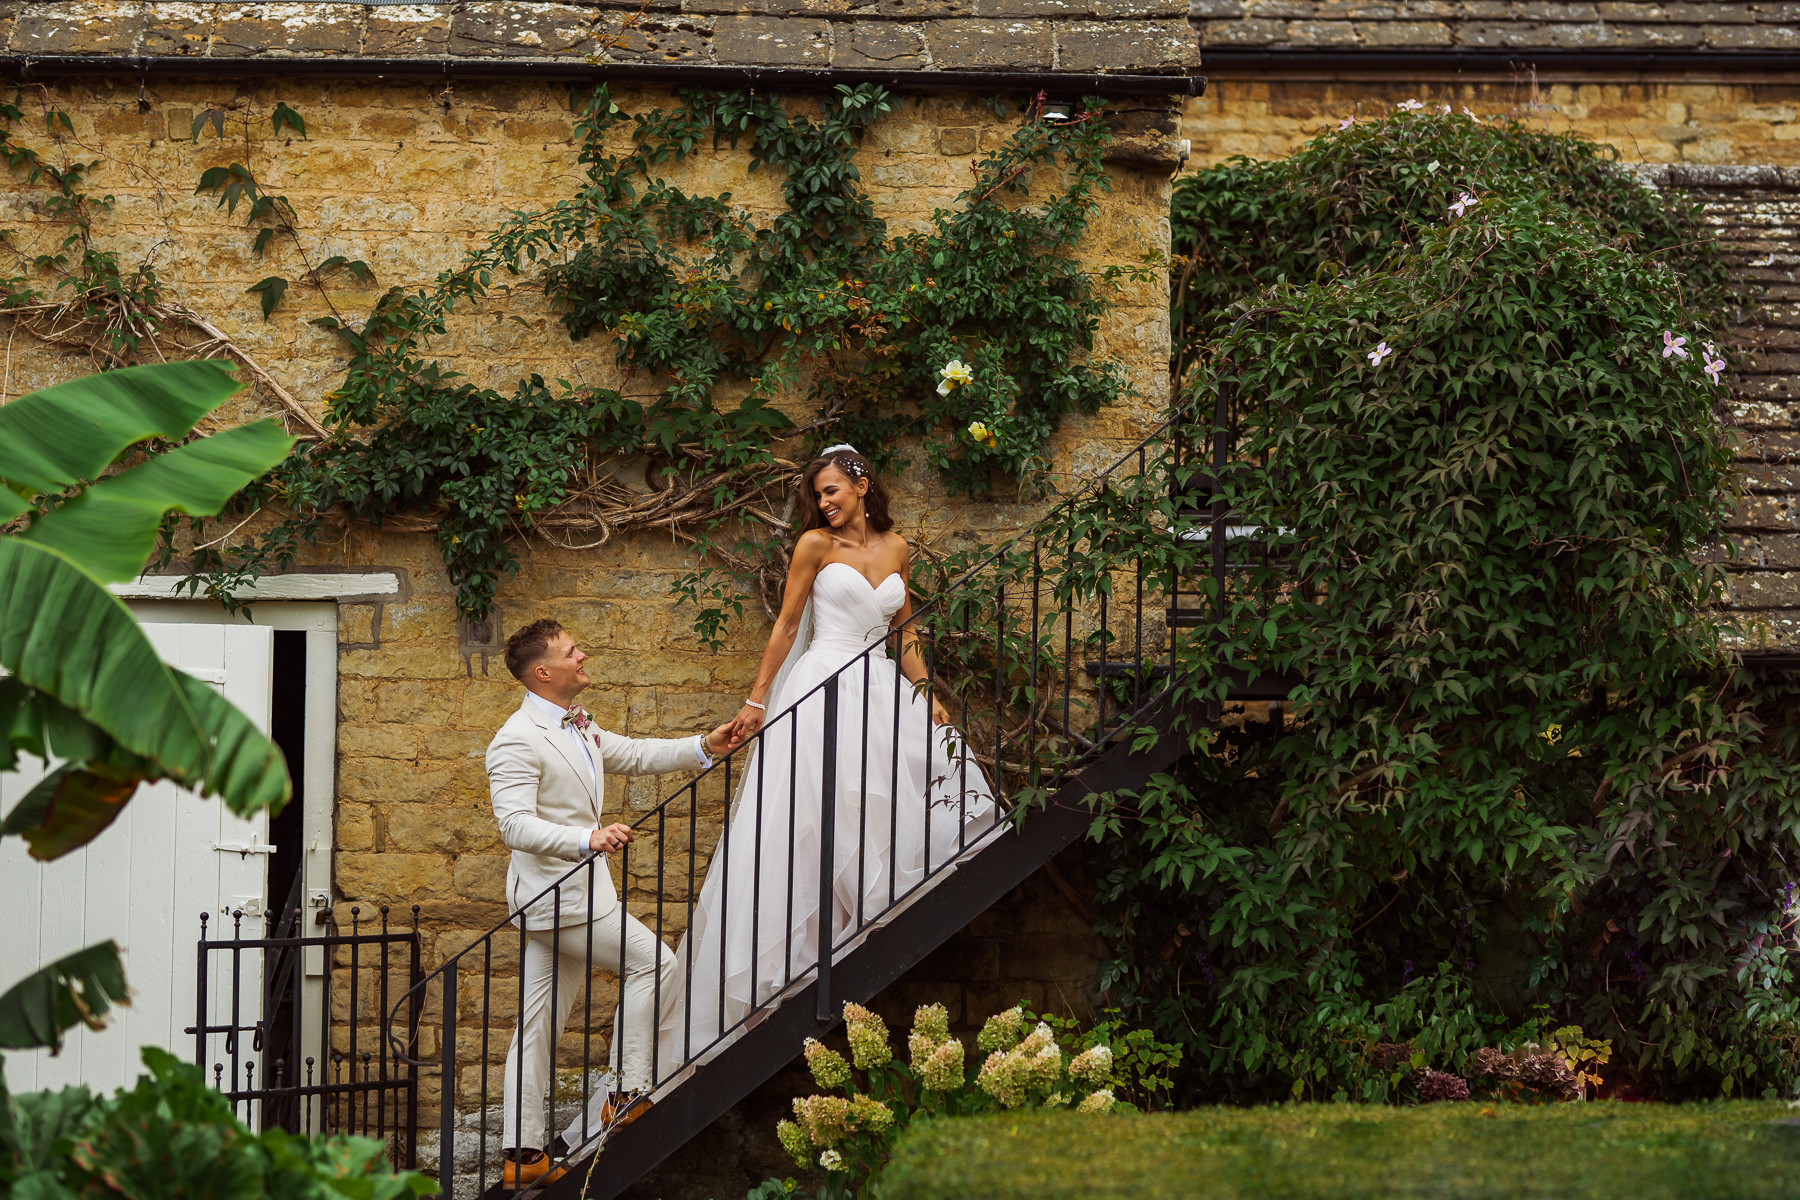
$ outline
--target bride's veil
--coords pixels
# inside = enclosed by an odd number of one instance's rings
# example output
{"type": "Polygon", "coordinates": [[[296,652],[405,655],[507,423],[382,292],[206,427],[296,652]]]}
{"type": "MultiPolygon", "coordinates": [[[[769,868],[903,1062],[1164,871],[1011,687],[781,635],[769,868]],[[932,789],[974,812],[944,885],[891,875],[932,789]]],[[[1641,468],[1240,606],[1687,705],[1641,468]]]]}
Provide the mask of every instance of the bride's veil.
{"type": "MultiPolygon", "coordinates": [[[[785,697],[787,683],[797,664],[809,648],[814,626],[814,607],[812,598],[808,596],[794,641],[766,695],[771,705],[785,697]]],[[[736,793],[726,820],[734,819],[747,787],[755,776],[758,759],[764,748],[760,743],[745,762],[741,771],[736,793]]],[[[762,728],[772,736],[774,729],[783,713],[769,710],[762,728]]]]}

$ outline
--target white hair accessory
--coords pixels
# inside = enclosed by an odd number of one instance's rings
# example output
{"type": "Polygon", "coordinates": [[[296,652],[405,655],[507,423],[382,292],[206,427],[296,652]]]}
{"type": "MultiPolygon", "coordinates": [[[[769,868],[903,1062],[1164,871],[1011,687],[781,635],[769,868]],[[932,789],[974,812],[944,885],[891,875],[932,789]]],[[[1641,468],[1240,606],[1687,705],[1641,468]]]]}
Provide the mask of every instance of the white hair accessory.
{"type": "Polygon", "coordinates": [[[819,458],[828,457],[840,451],[847,451],[860,455],[860,452],[853,445],[846,443],[842,443],[827,447],[819,452],[819,458]]]}

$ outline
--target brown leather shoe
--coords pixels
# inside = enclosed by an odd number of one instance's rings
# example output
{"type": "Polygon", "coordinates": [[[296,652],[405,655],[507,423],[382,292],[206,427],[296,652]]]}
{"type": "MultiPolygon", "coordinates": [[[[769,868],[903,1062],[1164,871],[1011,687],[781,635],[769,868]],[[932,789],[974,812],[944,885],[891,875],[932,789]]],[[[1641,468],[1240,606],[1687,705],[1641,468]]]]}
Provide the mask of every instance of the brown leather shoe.
{"type": "Polygon", "coordinates": [[[609,1132],[629,1126],[652,1107],[652,1102],[648,1096],[637,1094],[625,1098],[621,1104],[616,1094],[604,1101],[601,1113],[602,1128],[609,1132]]]}
{"type": "Polygon", "coordinates": [[[517,1190],[554,1182],[567,1173],[566,1166],[553,1169],[550,1157],[540,1151],[524,1151],[537,1157],[522,1162],[512,1158],[506,1159],[503,1165],[501,1182],[504,1188],[517,1190]]]}

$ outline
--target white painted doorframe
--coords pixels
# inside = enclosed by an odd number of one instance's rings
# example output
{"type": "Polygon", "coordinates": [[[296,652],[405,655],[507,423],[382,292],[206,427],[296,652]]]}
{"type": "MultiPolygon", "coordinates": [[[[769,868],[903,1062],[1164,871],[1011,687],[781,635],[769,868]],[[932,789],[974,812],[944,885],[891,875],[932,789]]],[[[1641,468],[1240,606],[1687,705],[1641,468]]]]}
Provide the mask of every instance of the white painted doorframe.
{"type": "MultiPolygon", "coordinates": [[[[107,1039],[108,1049],[90,1056],[65,1050],[60,1062],[41,1054],[9,1053],[6,1068],[9,1085],[19,1092],[79,1081],[101,1090],[128,1084],[137,1074],[136,1044],[160,1044],[191,1061],[196,1043],[180,1031],[194,1020],[191,1012],[174,1012],[178,995],[193,993],[198,910],[168,913],[174,925],[153,940],[146,926],[136,953],[127,945],[127,974],[133,988],[146,996],[170,995],[158,1010],[166,1015],[148,1024],[130,1009],[122,1011],[117,1028],[96,1035],[77,1030],[70,1037],[85,1049],[85,1038],[107,1039]],[[133,1043],[125,1052],[109,1045],[122,1037],[133,1043]]],[[[337,611],[334,603],[262,601],[254,605],[249,623],[269,646],[269,630],[301,630],[307,635],[305,785],[293,802],[303,804],[306,841],[301,860],[304,935],[320,933],[313,918],[330,903],[337,705],[337,611]]],[[[159,642],[170,640],[169,627],[206,625],[244,628],[244,616],[230,616],[209,601],[127,600],[141,622],[160,628],[152,633],[159,642]]],[[[82,855],[89,856],[82,874],[102,878],[139,840],[130,825],[136,802],[82,855]]],[[[0,936],[0,964],[7,966],[0,987],[10,984],[19,967],[37,955],[38,917],[15,912],[13,919],[31,922],[0,936]]],[[[304,962],[303,1007],[316,1014],[324,1004],[322,951],[312,947],[304,962]]],[[[87,894],[51,896],[50,920],[88,922],[87,894]]],[[[217,811],[217,799],[201,801],[182,794],[177,802],[182,811],[202,805],[217,811]]],[[[8,792],[35,781],[23,775],[6,777],[8,792]]],[[[78,940],[62,953],[100,939],[69,930],[78,940]]],[[[10,894],[24,880],[15,872],[13,888],[0,878],[0,893],[10,894]]],[[[244,840],[267,842],[265,817],[254,824],[263,836],[244,840]]],[[[321,1040],[316,1024],[309,1021],[308,1043],[321,1040]]],[[[184,881],[177,890],[185,897],[199,881],[184,881]]],[[[8,838],[7,861],[23,850],[8,838]]],[[[255,668],[244,663],[251,676],[238,682],[254,687],[255,668]]],[[[322,1045],[308,1045],[307,1052],[323,1060],[322,1045]]],[[[214,937],[229,936],[229,927],[218,929],[216,915],[214,937]]],[[[229,864],[223,864],[220,885],[228,884],[229,864]]],[[[260,935],[260,919],[245,935],[260,935]]],[[[266,690],[269,661],[261,663],[266,690]]],[[[229,636],[232,642],[249,644],[242,635],[229,636]]]]}

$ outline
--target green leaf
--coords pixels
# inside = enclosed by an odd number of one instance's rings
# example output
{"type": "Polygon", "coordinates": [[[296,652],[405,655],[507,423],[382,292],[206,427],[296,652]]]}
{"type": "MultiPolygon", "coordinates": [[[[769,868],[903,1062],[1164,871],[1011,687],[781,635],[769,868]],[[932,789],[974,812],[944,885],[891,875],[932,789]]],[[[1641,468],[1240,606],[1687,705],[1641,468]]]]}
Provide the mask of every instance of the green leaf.
{"type": "Polygon", "coordinates": [[[77,379],[26,395],[0,407],[0,480],[37,491],[56,491],[96,477],[129,446],[150,438],[177,440],[186,436],[200,419],[243,386],[232,377],[233,364],[215,359],[140,366],[77,379]]]}
{"type": "Polygon", "coordinates": [[[46,1047],[54,1052],[61,1049],[64,1031],[82,1023],[95,1030],[105,1027],[102,1019],[114,1004],[128,1003],[129,994],[116,942],[107,941],[86,948],[50,964],[29,975],[0,996],[0,1048],[24,1049],[46,1047]]]}
{"type": "Polygon", "coordinates": [[[280,136],[284,125],[292,129],[304,139],[307,137],[305,123],[300,114],[291,108],[284,102],[278,102],[273,110],[272,117],[273,135],[280,136]]]}
{"type": "Polygon", "coordinates": [[[296,441],[270,419],[226,430],[157,455],[123,473],[104,479],[38,520],[21,536],[27,540],[58,549],[103,583],[128,580],[139,574],[153,548],[164,513],[176,511],[194,515],[216,515],[244,485],[282,461],[296,441]]]}
{"type": "Polygon", "coordinates": [[[128,609],[74,561],[56,549],[9,537],[0,539],[0,665],[26,685],[49,694],[113,737],[122,747],[159,765],[169,778],[207,794],[219,794],[235,812],[247,813],[261,806],[281,806],[291,788],[281,753],[240,711],[205,684],[162,663],[128,609]]]}
{"type": "Polygon", "coordinates": [[[289,286],[288,280],[279,276],[270,276],[250,286],[245,292],[260,294],[263,317],[266,323],[277,304],[284,295],[289,286]]]}
{"type": "Polygon", "coordinates": [[[34,858],[48,862],[90,842],[114,821],[136,790],[143,777],[112,778],[67,762],[45,777],[0,822],[0,836],[22,836],[34,858]]]}

